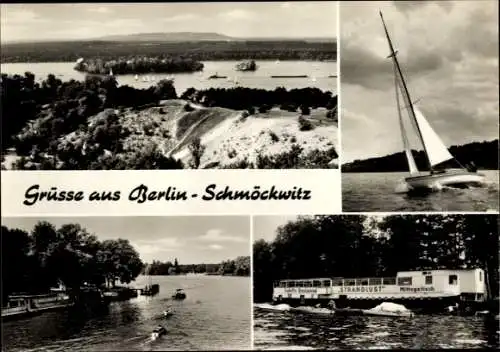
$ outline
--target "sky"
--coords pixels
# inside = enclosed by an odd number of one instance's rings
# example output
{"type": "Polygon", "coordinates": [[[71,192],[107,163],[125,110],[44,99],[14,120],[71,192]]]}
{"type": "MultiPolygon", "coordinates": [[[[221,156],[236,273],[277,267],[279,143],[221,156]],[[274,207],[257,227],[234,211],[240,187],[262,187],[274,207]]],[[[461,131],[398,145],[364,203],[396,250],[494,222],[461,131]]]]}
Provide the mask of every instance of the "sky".
{"type": "Polygon", "coordinates": [[[270,216],[253,216],[253,241],[261,239],[268,241],[273,241],[277,234],[276,231],[278,227],[282,226],[291,221],[297,220],[298,216],[296,215],[274,215],[270,216]]]}
{"type": "Polygon", "coordinates": [[[246,216],[172,216],[168,217],[63,217],[37,218],[26,217],[12,218],[2,218],[2,225],[11,228],[18,228],[30,232],[38,221],[48,221],[58,228],[65,224],[77,223],[101,240],[122,238],[129,240],[139,253],[142,260],[149,263],[153,260],[165,261],[173,261],[176,257],[181,264],[218,263],[224,260],[234,259],[238,256],[250,256],[250,218],[246,216]]]}
{"type": "Polygon", "coordinates": [[[342,162],[391,154],[403,150],[397,117],[392,63],[387,57],[389,50],[378,11],[381,10],[405,76],[412,99],[447,146],[498,138],[498,124],[499,112],[498,103],[498,2],[490,0],[479,1],[365,2],[340,3],[341,108],[342,162]]]}
{"type": "Polygon", "coordinates": [[[85,39],[111,35],[163,32],[213,32],[238,37],[336,37],[337,21],[337,7],[335,2],[309,2],[277,2],[255,3],[250,2],[192,3],[147,3],[137,4],[133,3],[66,4],[1,4],[1,42],[35,40],[85,39]]]}

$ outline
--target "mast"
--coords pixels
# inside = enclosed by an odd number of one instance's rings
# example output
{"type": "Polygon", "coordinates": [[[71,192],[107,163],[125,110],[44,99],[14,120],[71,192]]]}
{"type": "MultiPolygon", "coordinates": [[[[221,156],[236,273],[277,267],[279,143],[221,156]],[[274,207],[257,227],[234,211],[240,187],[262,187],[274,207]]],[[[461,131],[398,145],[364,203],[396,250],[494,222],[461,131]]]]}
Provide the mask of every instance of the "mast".
{"type": "Polygon", "coordinates": [[[381,11],[379,11],[380,16],[383,24],[384,29],[391,53],[388,57],[393,59],[393,61],[401,78],[400,82],[402,88],[408,99],[409,107],[413,119],[416,123],[417,131],[425,153],[425,158],[430,171],[432,171],[432,166],[428,156],[427,148],[426,148],[421,130],[415,118],[415,113],[411,97],[408,90],[398,61],[396,56],[397,54],[394,49],[381,11]]]}

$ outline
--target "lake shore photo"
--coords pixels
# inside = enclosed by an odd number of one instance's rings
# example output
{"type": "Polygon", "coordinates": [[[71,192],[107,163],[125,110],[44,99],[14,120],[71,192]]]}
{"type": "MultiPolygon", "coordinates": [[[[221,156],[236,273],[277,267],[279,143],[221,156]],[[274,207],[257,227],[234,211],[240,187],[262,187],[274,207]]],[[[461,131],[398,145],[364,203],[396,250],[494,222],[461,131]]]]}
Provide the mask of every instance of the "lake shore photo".
{"type": "Polygon", "coordinates": [[[432,215],[389,215],[383,216],[347,215],[287,216],[253,216],[254,348],[258,350],[305,349],[327,350],[346,349],[413,349],[470,348],[495,349],[499,346],[499,322],[498,215],[432,215]]]}
{"type": "Polygon", "coordinates": [[[338,168],[338,152],[336,2],[272,2],[267,3],[233,3],[113,4],[97,6],[90,4],[62,4],[2,5],[1,95],[3,107],[2,170],[55,170],[239,169],[338,168]],[[64,31],[60,25],[69,21],[79,30],[64,31]],[[59,13],[68,19],[60,22],[59,13]]]}
{"type": "Polygon", "coordinates": [[[435,211],[499,211],[498,139],[498,3],[493,1],[476,2],[468,1],[444,2],[379,2],[376,7],[367,2],[347,3],[339,5],[341,24],[342,117],[342,160],[343,212],[435,211]],[[429,24],[428,18],[443,18],[447,20],[429,24]]]}
{"type": "Polygon", "coordinates": [[[250,219],[246,216],[186,216],[181,217],[102,217],[2,218],[2,347],[10,351],[61,350],[84,351],[216,350],[249,350],[251,346],[251,306],[250,219]]]}

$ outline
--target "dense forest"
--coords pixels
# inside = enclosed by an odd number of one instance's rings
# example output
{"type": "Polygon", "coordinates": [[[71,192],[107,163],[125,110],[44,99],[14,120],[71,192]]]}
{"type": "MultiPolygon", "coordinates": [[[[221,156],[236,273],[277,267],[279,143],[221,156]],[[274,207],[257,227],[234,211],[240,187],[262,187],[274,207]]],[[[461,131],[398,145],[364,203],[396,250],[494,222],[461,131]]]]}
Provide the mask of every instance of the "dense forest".
{"type": "Polygon", "coordinates": [[[244,276],[250,276],[250,256],[240,256],[233,260],[229,260],[216,264],[179,264],[177,258],[175,258],[173,263],[169,261],[166,262],[154,261],[150,264],[146,264],[141,274],[148,275],[181,275],[189,273],[193,273],[213,275],[244,276]]]}
{"type": "Polygon", "coordinates": [[[379,220],[357,215],[300,217],[295,221],[289,222],[278,228],[274,241],[257,240],[253,246],[253,261],[254,301],[259,302],[271,300],[273,281],[288,278],[395,276],[398,271],[473,268],[481,268],[486,271],[487,285],[493,297],[497,297],[499,289],[498,215],[462,215],[396,215],[384,217],[379,220]]]}
{"type": "MultiPolygon", "coordinates": [[[[23,75],[2,75],[1,87],[2,115],[2,152],[13,146],[20,159],[14,164],[14,169],[33,170],[138,169],[181,169],[187,167],[180,161],[166,156],[153,144],[132,152],[123,153],[123,140],[132,132],[122,127],[117,112],[129,108],[139,111],[144,107],[157,106],[161,100],[178,98],[172,80],[163,80],[146,89],[138,89],[128,86],[118,86],[115,77],[88,75],[84,81],[71,80],[64,82],[51,74],[40,83],[36,82],[34,74],[27,72],[23,75]],[[72,133],[75,141],[62,143],[61,138],[72,133]]],[[[193,88],[187,89],[181,97],[205,106],[216,106],[247,110],[246,116],[254,114],[257,110],[263,113],[275,105],[287,111],[298,111],[304,115],[310,114],[310,107],[328,107],[327,117],[336,119],[337,97],[315,88],[295,89],[288,91],[283,88],[277,88],[273,91],[237,87],[230,89],[211,89],[198,91],[193,88]]],[[[274,161],[264,157],[261,168],[272,167],[274,161]]],[[[337,153],[334,149],[329,151],[327,157],[337,153]]],[[[293,160],[292,156],[284,156],[288,161],[293,160]]],[[[274,163],[284,163],[282,157],[274,163]]],[[[322,160],[326,160],[325,156],[317,156],[322,160]]],[[[186,112],[191,107],[186,104],[186,112]]]]}
{"type": "MultiPolygon", "coordinates": [[[[451,154],[464,165],[473,161],[476,166],[480,169],[494,170],[498,170],[498,139],[490,141],[475,142],[459,146],[453,146],[449,148],[451,154]]],[[[404,152],[399,152],[390,155],[362,160],[357,160],[342,165],[342,172],[393,172],[408,171],[408,164],[404,152]]],[[[428,166],[425,159],[425,155],[423,151],[417,151],[413,150],[412,152],[419,170],[428,171],[428,166]]],[[[449,164],[443,163],[442,167],[457,167],[456,163],[450,162],[449,164]]]]}
{"type": "Polygon", "coordinates": [[[78,291],[84,283],[112,287],[118,282],[129,283],[139,275],[143,267],[138,253],[128,241],[123,239],[99,241],[96,237],[78,224],[65,224],[58,229],[52,224],[48,222],[38,222],[30,233],[20,229],[12,229],[2,226],[1,232],[2,278],[2,301],[7,302],[6,297],[13,293],[26,293],[30,294],[47,293],[50,287],[54,287],[61,283],[73,291],[78,291]]]}
{"type": "Polygon", "coordinates": [[[107,74],[111,72],[114,74],[133,74],[156,73],[177,73],[202,71],[204,66],[201,62],[190,59],[174,58],[164,59],[157,57],[134,57],[130,58],[120,58],[106,61],[99,58],[95,59],[79,59],[74,67],[75,70],[92,74],[107,74]]]}
{"type": "Polygon", "coordinates": [[[157,57],[161,59],[169,59],[175,57],[197,61],[244,60],[248,59],[263,60],[336,60],[336,44],[329,42],[283,41],[200,41],[168,42],[162,41],[152,42],[116,41],[95,41],[51,42],[17,43],[2,44],[0,53],[1,63],[22,62],[75,62],[80,58],[99,58],[103,60],[112,60],[118,57],[157,57]]]}

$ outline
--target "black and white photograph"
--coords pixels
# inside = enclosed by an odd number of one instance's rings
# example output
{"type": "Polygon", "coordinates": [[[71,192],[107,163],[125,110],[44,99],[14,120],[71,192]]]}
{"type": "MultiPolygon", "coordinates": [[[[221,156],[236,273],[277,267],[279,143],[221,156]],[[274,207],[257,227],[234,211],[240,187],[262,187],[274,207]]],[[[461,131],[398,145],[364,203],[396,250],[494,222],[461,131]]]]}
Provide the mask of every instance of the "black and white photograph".
{"type": "Polygon", "coordinates": [[[308,2],[234,2],[19,4],[1,4],[1,32],[2,170],[112,170],[189,169],[338,169],[337,86],[337,2],[308,2]]]}
{"type": "Polygon", "coordinates": [[[499,317],[498,214],[447,215],[399,215],[386,215],[253,216],[254,348],[259,350],[266,349],[347,349],[423,349],[460,348],[499,349],[499,317]]]}
{"type": "Polygon", "coordinates": [[[2,218],[2,351],[64,351],[247,350],[251,349],[251,311],[250,216],[126,217],[103,217],[62,217],[40,218],[22,217],[2,218]]]}
{"type": "Polygon", "coordinates": [[[343,212],[397,211],[499,211],[498,136],[499,101],[498,94],[498,1],[394,1],[390,2],[347,2],[339,4],[340,30],[342,134],[342,160],[343,212]]]}

